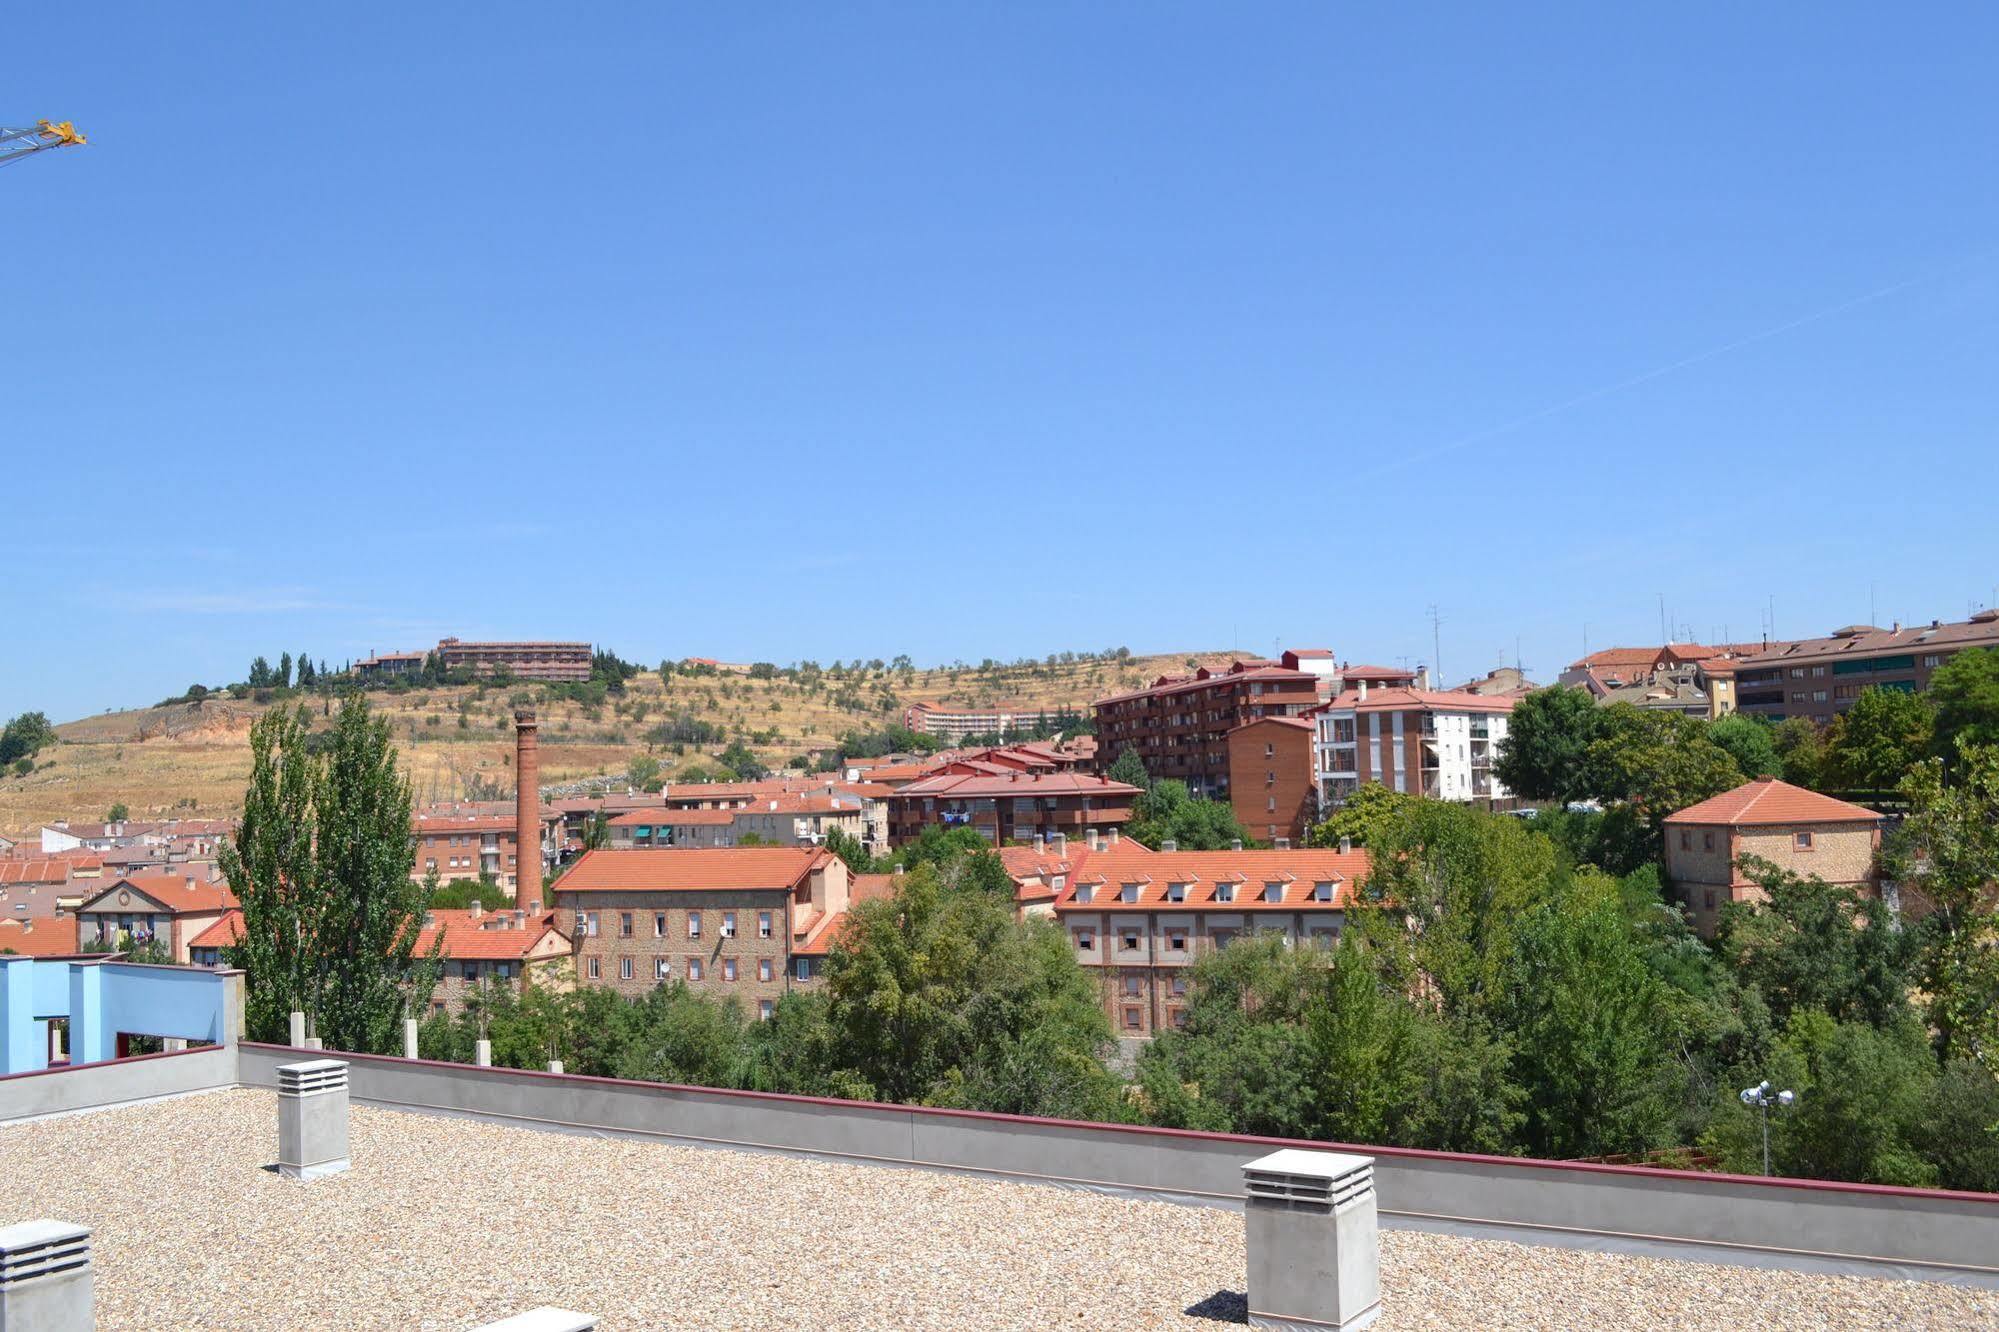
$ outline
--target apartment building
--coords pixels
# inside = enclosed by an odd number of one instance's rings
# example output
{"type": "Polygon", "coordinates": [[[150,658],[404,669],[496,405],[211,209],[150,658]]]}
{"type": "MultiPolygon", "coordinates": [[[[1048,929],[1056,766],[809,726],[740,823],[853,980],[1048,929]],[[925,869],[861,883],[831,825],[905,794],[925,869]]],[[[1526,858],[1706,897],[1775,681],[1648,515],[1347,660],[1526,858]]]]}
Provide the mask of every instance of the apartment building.
{"type": "Polygon", "coordinates": [[[1254,836],[1275,843],[1281,839],[1302,843],[1306,831],[1317,818],[1319,789],[1316,769],[1317,727],[1314,716],[1310,715],[1259,718],[1229,731],[1227,739],[1232,780],[1230,798],[1236,819],[1254,836]]]}
{"type": "Polygon", "coordinates": [[[426,654],[419,652],[375,653],[353,664],[353,671],[362,682],[371,682],[401,677],[413,677],[422,671],[426,654]]]}
{"type": "Polygon", "coordinates": [[[1183,1024],[1193,963],[1245,935],[1276,934],[1293,945],[1326,947],[1336,942],[1355,893],[1369,869],[1365,850],[1300,849],[1202,852],[1151,851],[1129,845],[1095,851],[1065,879],[1051,910],[1067,937],[1078,963],[1098,978],[1104,1007],[1120,1037],[1143,1038],[1183,1024]]]}
{"type": "Polygon", "coordinates": [[[1341,695],[1316,714],[1316,778],[1323,803],[1337,807],[1363,783],[1378,782],[1393,790],[1437,799],[1495,804],[1511,797],[1492,774],[1492,763],[1505,736],[1514,697],[1404,688],[1371,689],[1364,681],[1353,691],[1341,695]]]}
{"type": "Polygon", "coordinates": [[[1986,609],[1956,624],[1933,619],[1929,624],[1904,628],[1898,621],[1888,630],[1865,625],[1846,626],[1827,636],[1780,644],[1736,662],[1735,678],[1738,707],[1742,712],[1774,720],[1802,717],[1824,725],[1846,710],[1869,686],[1914,693],[1926,690],[1934,673],[1956,653],[1975,648],[1999,647],[1999,609],[1986,609]]]}
{"type": "Polygon", "coordinates": [[[413,818],[413,837],[417,846],[411,877],[421,879],[434,872],[443,884],[486,877],[507,887],[514,886],[519,872],[517,834],[513,817],[494,814],[419,814],[413,818]]]}
{"type": "Polygon", "coordinates": [[[94,854],[54,857],[0,858],[0,919],[54,916],[59,911],[72,911],[101,886],[105,867],[99,855],[94,854]]]}
{"type": "Polygon", "coordinates": [[[971,827],[994,845],[1063,835],[1072,840],[1109,835],[1131,819],[1139,788],[1102,777],[1072,772],[984,771],[954,763],[943,770],[899,788],[887,796],[889,843],[898,846],[918,838],[927,826],[971,827]]]}
{"type": "Polygon", "coordinates": [[[768,1018],[779,998],[796,986],[818,983],[816,962],[796,963],[792,953],[848,909],[852,899],[850,875],[843,861],[823,849],[759,848],[598,850],[585,853],[552,887],[559,920],[569,926],[579,984],[609,986],[634,997],[673,979],[719,999],[738,997],[752,1014],[768,1018]]]}
{"type": "Polygon", "coordinates": [[[1744,856],[1754,856],[1795,874],[1815,877],[1873,896],[1877,891],[1876,864],[1885,819],[1872,810],[1766,777],[1668,815],[1664,822],[1666,876],[1697,932],[1711,936],[1727,903],[1765,900],[1763,890],[1749,879],[1740,862],[1744,856]]]}
{"type": "Polygon", "coordinates": [[[1327,674],[1285,666],[1276,660],[1237,660],[1219,671],[1204,667],[1187,676],[1162,676],[1144,689],[1104,698],[1093,704],[1098,742],[1097,763],[1102,772],[1128,749],[1136,753],[1153,779],[1180,779],[1198,796],[1228,800],[1231,780],[1227,735],[1238,726],[1266,716],[1296,716],[1321,704],[1321,685],[1330,683],[1327,674]]]}
{"type": "Polygon", "coordinates": [[[590,643],[547,641],[508,642],[470,642],[451,637],[441,639],[435,649],[445,670],[464,667],[477,675],[488,676],[505,672],[517,678],[558,682],[583,682],[591,679],[592,647],[590,643]]]}
{"type": "Polygon", "coordinates": [[[681,847],[686,848],[711,848],[734,845],[734,809],[672,809],[656,808],[637,810],[618,815],[608,821],[609,846],[614,849],[681,847]]]}
{"type": "Polygon", "coordinates": [[[1030,728],[1052,721],[1057,714],[1044,707],[1007,703],[975,708],[953,709],[926,702],[917,702],[904,709],[903,722],[910,730],[935,736],[956,743],[976,736],[1003,735],[1010,730],[1030,728]]]}

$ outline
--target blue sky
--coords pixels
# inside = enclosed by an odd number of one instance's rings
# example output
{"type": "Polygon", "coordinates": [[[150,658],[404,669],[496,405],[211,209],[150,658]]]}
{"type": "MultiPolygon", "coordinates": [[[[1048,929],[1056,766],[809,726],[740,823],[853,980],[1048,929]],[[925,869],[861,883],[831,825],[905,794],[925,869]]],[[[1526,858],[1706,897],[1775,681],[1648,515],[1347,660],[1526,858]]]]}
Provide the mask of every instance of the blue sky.
{"type": "Polygon", "coordinates": [[[1139,651],[1320,644],[1356,660],[1430,659],[1429,605],[1441,607],[1443,671],[1458,679],[1515,653],[1544,680],[1589,644],[1657,641],[1660,604],[1698,636],[1800,635],[1863,619],[1958,617],[1999,583],[1993,442],[1999,421],[1999,113],[1988,83],[1999,10],[1841,6],[1510,7],[1093,5],[422,6],[99,6],[69,11],[8,48],[0,123],[71,117],[94,142],[0,171],[1,324],[11,356],[0,433],[11,489],[0,616],[35,648],[0,653],[0,710],[76,715],[240,677],[251,654],[305,649],[332,660],[461,637],[584,637],[638,658],[1002,657],[1125,644],[1139,651]]]}

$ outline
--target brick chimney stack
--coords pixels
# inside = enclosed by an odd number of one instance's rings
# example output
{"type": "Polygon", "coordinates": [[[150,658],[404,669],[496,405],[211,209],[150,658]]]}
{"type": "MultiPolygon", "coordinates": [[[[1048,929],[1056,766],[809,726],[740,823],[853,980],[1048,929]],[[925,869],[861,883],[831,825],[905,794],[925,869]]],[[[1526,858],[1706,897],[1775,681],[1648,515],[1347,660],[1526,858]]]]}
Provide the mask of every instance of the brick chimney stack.
{"type": "Polygon", "coordinates": [[[516,766],[517,783],[516,806],[516,886],[514,900],[516,908],[538,912],[541,904],[542,867],[538,780],[538,725],[535,711],[530,707],[516,708],[517,743],[516,766]]]}

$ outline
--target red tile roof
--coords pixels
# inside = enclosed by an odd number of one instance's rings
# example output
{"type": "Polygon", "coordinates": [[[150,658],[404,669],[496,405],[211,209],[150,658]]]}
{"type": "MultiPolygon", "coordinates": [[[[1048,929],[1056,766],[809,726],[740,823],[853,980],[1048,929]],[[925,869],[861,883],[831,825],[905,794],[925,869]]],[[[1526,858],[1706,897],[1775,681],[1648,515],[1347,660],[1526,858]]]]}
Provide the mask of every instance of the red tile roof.
{"type": "Polygon", "coordinates": [[[1308,731],[1316,731],[1316,723],[1313,719],[1320,709],[1314,708],[1303,714],[1295,716],[1271,716],[1251,719],[1232,729],[1239,731],[1266,724],[1280,725],[1308,731]]]}
{"type": "Polygon", "coordinates": [[[243,937],[243,913],[239,908],[227,911],[219,918],[188,941],[189,948],[218,948],[230,946],[240,942],[243,937]]]}
{"type": "Polygon", "coordinates": [[[0,918],[0,953],[11,952],[17,955],[46,957],[78,954],[77,923],[74,916],[56,917],[0,918]]]}
{"type": "Polygon", "coordinates": [[[425,913],[430,921],[419,932],[415,950],[418,955],[426,954],[441,932],[443,937],[442,957],[455,960],[513,960],[522,958],[549,933],[555,930],[555,912],[528,913],[523,928],[514,928],[508,923],[512,918],[511,910],[484,911],[476,918],[469,909],[440,909],[425,913]]]}
{"type": "Polygon", "coordinates": [[[553,886],[554,892],[749,890],[791,890],[830,853],[818,848],[753,848],[666,848],[600,849],[587,852],[553,886]]]}
{"type": "Polygon", "coordinates": [[[614,827],[651,826],[727,826],[733,823],[736,811],[731,809],[670,809],[659,807],[625,813],[609,820],[608,825],[614,827]]]}
{"type": "Polygon", "coordinates": [[[1415,710],[1446,712],[1473,712],[1506,713],[1512,710],[1517,701],[1513,696],[1475,694],[1463,691],[1429,691],[1410,688],[1390,687],[1370,689],[1365,699],[1361,699],[1357,690],[1348,690],[1326,705],[1327,709],[1383,710],[1392,711],[1415,710]]]}
{"type": "Polygon", "coordinates": [[[1237,663],[1242,669],[1232,668],[1203,675],[1197,672],[1194,676],[1162,677],[1151,686],[1095,700],[1093,708],[1154,695],[1162,695],[1214,687],[1230,686],[1238,682],[1258,681],[1269,682],[1278,681],[1312,687],[1318,677],[1310,673],[1284,668],[1269,662],[1237,663]]]}
{"type": "Polygon", "coordinates": [[[1668,815],[1663,822],[1673,824],[1748,826],[1772,826],[1812,823],[1880,822],[1883,816],[1871,810],[1767,777],[1756,779],[1710,799],[1668,815]]]}
{"type": "Polygon", "coordinates": [[[0,885],[19,884],[62,885],[67,883],[73,870],[79,867],[80,862],[55,858],[0,860],[0,885]]]}
{"type": "Polygon", "coordinates": [[[130,875],[114,880],[81,904],[79,911],[116,910],[99,906],[119,888],[128,888],[158,903],[171,914],[196,914],[233,908],[239,905],[226,882],[196,879],[190,884],[187,876],[176,874],[130,875]]]}
{"type": "Polygon", "coordinates": [[[1122,846],[1097,852],[1056,898],[1055,911],[1180,910],[1240,911],[1344,909],[1369,870],[1366,850],[1305,849],[1195,852],[1154,852],[1122,846]],[[1214,898],[1217,884],[1234,884],[1234,901],[1220,902],[1214,898]],[[1318,883],[1333,884],[1331,902],[1314,901],[1313,893],[1318,883]],[[1267,884],[1283,884],[1282,901],[1264,901],[1267,884]],[[1185,884],[1184,900],[1174,903],[1167,898],[1169,884],[1185,884]],[[1121,888],[1135,885],[1136,901],[1120,901],[1121,888]],[[1078,889],[1090,890],[1091,901],[1076,901],[1078,889]]]}
{"type": "Polygon", "coordinates": [[[949,797],[1099,795],[1134,797],[1140,794],[1139,788],[1107,779],[1073,772],[1031,773],[1009,771],[1001,774],[939,774],[903,786],[891,799],[931,797],[949,797]]]}

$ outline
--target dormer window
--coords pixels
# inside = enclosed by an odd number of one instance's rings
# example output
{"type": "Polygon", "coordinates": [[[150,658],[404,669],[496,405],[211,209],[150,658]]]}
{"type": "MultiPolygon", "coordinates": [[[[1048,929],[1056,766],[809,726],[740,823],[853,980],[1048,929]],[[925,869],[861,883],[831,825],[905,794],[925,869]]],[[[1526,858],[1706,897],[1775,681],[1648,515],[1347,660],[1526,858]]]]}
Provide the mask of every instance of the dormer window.
{"type": "Polygon", "coordinates": [[[1126,883],[1121,886],[1119,900],[1124,903],[1135,903],[1138,899],[1139,885],[1135,883],[1126,883]]]}
{"type": "Polygon", "coordinates": [[[1267,903],[1281,903],[1284,898],[1284,885],[1280,882],[1268,882],[1264,888],[1263,900],[1267,903]]]}
{"type": "Polygon", "coordinates": [[[1230,903],[1234,902],[1235,885],[1229,881],[1216,884],[1214,900],[1219,903],[1230,903]]]}
{"type": "Polygon", "coordinates": [[[1319,882],[1314,884],[1313,893],[1313,901],[1330,904],[1334,897],[1334,889],[1335,885],[1331,882],[1319,882]]]}
{"type": "Polygon", "coordinates": [[[1073,900],[1079,904],[1090,904],[1093,899],[1093,886],[1079,884],[1075,890],[1073,900]]]}
{"type": "Polygon", "coordinates": [[[1167,890],[1167,901],[1174,903],[1180,903],[1185,901],[1187,884],[1181,883],[1169,883],[1167,890]]]}

